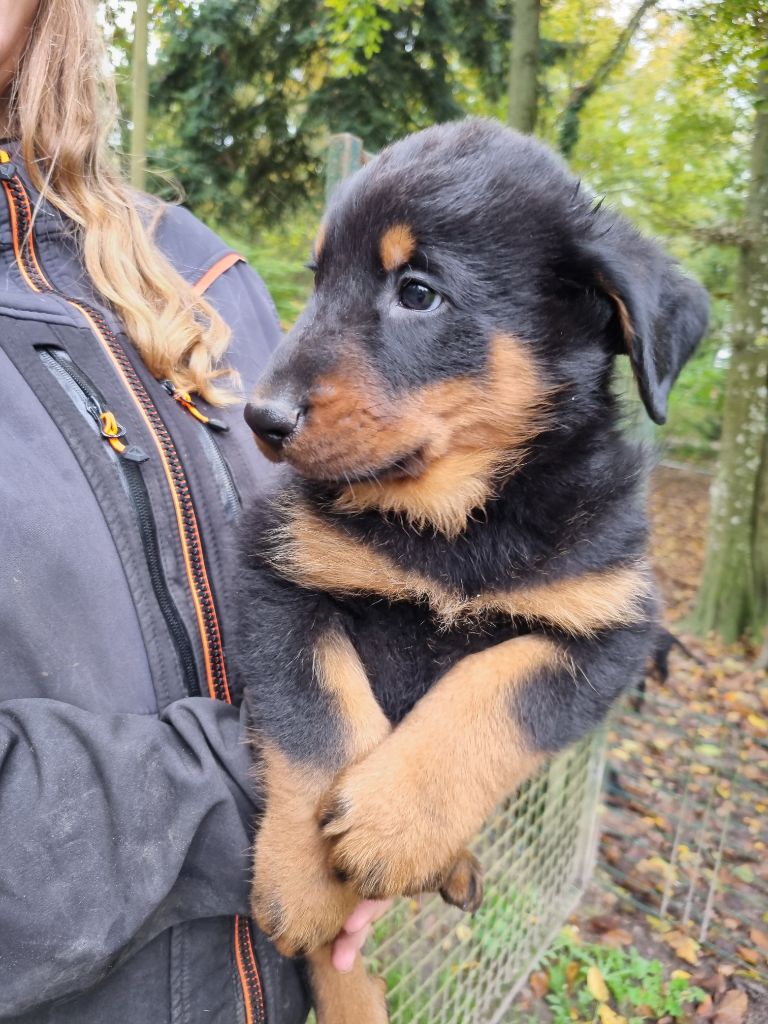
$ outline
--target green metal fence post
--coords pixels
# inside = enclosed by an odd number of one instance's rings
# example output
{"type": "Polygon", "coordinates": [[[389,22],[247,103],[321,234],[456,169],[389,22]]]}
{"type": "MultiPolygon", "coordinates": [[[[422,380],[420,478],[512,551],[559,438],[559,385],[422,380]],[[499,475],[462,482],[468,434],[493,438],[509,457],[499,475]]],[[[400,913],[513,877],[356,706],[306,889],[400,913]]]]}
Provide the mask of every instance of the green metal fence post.
{"type": "Polygon", "coordinates": [[[341,133],[331,136],[328,146],[326,160],[326,181],[325,198],[327,203],[339,182],[359,168],[365,161],[366,156],[364,152],[362,140],[349,133],[341,133]]]}

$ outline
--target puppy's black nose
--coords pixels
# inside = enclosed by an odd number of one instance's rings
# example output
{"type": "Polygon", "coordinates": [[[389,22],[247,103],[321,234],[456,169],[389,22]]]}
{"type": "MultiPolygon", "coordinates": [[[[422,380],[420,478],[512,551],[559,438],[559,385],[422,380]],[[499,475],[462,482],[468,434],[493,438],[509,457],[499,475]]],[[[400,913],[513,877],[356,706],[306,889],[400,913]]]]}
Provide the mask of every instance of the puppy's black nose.
{"type": "Polygon", "coordinates": [[[279,401],[265,402],[257,404],[247,404],[244,411],[244,418],[251,429],[261,439],[276,450],[280,449],[296,428],[301,414],[301,409],[279,401]]]}

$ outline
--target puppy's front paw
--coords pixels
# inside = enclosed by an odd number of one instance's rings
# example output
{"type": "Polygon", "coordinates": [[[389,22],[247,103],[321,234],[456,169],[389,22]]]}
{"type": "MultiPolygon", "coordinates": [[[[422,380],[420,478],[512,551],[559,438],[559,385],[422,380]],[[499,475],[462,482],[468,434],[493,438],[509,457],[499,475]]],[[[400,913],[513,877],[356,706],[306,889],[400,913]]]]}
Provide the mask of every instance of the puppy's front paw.
{"type": "Polygon", "coordinates": [[[264,821],[257,843],[254,858],[254,874],[251,893],[252,912],[257,924],[284,956],[301,955],[332,941],[359,900],[350,886],[343,885],[329,870],[323,841],[314,823],[309,823],[308,834],[288,843],[285,831],[275,827],[277,823],[264,821]]]}
{"type": "Polygon", "coordinates": [[[321,805],[320,828],[329,842],[331,865],[339,878],[350,882],[363,897],[376,899],[437,889],[446,873],[446,866],[455,859],[454,838],[444,829],[438,827],[434,808],[428,806],[429,793],[425,793],[418,778],[409,779],[405,771],[391,776],[380,764],[375,752],[363,762],[343,772],[321,805]]]}

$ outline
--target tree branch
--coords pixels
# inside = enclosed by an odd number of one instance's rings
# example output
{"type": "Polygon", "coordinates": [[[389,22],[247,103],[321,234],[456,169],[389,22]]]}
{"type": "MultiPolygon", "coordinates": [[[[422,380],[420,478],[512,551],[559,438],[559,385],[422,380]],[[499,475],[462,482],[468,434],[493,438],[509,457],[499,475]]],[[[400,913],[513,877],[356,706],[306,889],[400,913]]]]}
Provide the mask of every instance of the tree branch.
{"type": "Polygon", "coordinates": [[[620,33],[612,49],[586,82],[573,89],[561,116],[558,140],[559,149],[566,156],[570,155],[578,140],[580,127],[580,117],[583,107],[621,62],[644,16],[660,0],[641,0],[624,29],[620,33]]]}

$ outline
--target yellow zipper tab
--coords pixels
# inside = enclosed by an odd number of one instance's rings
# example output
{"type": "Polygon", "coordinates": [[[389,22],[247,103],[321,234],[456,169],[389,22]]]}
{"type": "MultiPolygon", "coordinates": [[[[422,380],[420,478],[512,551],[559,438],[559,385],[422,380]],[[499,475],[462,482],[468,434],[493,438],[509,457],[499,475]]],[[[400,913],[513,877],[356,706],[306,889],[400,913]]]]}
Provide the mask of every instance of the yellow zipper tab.
{"type": "Polygon", "coordinates": [[[220,420],[204,415],[197,407],[189,392],[179,389],[171,380],[163,380],[162,385],[169,394],[198,421],[214,429],[224,431],[228,430],[228,426],[220,420]]]}
{"type": "Polygon", "coordinates": [[[102,436],[106,438],[114,450],[119,454],[123,454],[127,447],[120,438],[125,437],[125,430],[119,423],[113,413],[106,411],[100,414],[100,418],[102,429],[102,436]]]}
{"type": "Polygon", "coordinates": [[[10,163],[10,156],[8,152],[4,150],[0,149],[0,164],[10,163]]]}

